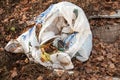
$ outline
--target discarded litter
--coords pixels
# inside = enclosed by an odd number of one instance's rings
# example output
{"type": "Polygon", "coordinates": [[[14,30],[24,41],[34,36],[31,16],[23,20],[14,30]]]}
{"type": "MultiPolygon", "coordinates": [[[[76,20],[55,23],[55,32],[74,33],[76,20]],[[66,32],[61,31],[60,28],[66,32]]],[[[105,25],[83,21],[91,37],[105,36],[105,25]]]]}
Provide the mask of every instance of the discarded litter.
{"type": "Polygon", "coordinates": [[[73,69],[74,67],[73,62],[72,64],[71,58],[76,57],[76,59],[77,59],[83,62],[87,60],[89,58],[92,47],[92,35],[88,21],[83,10],[79,7],[69,2],[62,2],[55,4],[51,5],[48,9],[39,15],[35,21],[35,25],[27,31],[19,36],[17,39],[13,39],[5,46],[5,50],[10,52],[17,53],[25,53],[29,59],[30,60],[39,63],[44,66],[49,68],[56,69],[65,69],[63,70],[73,69]],[[41,24],[42,26],[39,32],[36,33],[36,30],[38,30],[37,24],[41,24]],[[37,36],[35,35],[40,34],[37,36]]]}

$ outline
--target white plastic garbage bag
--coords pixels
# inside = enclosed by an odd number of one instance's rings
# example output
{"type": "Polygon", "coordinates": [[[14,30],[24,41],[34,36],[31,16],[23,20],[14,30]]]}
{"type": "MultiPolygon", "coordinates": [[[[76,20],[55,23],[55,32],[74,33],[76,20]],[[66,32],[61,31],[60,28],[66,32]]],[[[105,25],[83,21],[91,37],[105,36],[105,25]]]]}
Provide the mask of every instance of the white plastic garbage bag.
{"type": "Polygon", "coordinates": [[[44,66],[46,67],[53,68],[70,69],[74,68],[73,64],[72,63],[71,58],[75,57],[79,60],[83,62],[87,60],[89,58],[92,47],[92,34],[91,32],[89,23],[87,19],[83,10],[79,7],[69,2],[62,2],[55,4],[51,5],[48,9],[39,15],[35,21],[35,26],[29,29],[29,30],[22,34],[16,39],[10,41],[5,47],[6,51],[12,52],[15,53],[25,53],[30,60],[39,63],[44,66]],[[37,37],[35,32],[38,24],[41,24],[42,26],[41,30],[39,32],[39,36],[37,37]]]}

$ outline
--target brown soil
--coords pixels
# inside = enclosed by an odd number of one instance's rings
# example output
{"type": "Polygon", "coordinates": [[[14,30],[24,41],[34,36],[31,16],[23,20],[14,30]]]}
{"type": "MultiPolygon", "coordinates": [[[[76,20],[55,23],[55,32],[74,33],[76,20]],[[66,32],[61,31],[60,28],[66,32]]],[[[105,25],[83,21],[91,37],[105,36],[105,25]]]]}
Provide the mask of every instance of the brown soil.
{"type": "MultiPolygon", "coordinates": [[[[26,29],[31,27],[32,26],[27,26],[26,22],[32,20],[34,20],[39,14],[50,6],[50,4],[55,3],[62,1],[63,0],[1,0],[0,3],[0,21],[1,19],[0,26],[0,80],[112,80],[113,77],[120,77],[120,39],[119,35],[116,41],[112,43],[108,43],[104,42],[98,38],[97,37],[93,37],[93,49],[91,53],[91,55],[88,61],[83,63],[80,62],[75,59],[73,59],[73,64],[74,62],[75,68],[73,69],[74,73],[75,74],[69,75],[65,73],[61,76],[59,76],[55,75],[53,71],[47,69],[39,64],[33,62],[29,62],[24,54],[15,54],[4,51],[4,47],[10,39],[15,38],[16,38],[26,29]]],[[[119,8],[120,10],[120,5],[119,7],[120,1],[118,0],[70,0],[66,0],[64,1],[69,1],[83,8],[87,16],[88,17],[92,15],[103,14],[110,14],[115,13],[119,8]]],[[[91,27],[92,31],[93,30],[97,27],[99,27],[104,26],[108,24],[111,25],[116,24],[120,24],[120,19],[92,19],[90,20],[89,20],[91,27]]]]}

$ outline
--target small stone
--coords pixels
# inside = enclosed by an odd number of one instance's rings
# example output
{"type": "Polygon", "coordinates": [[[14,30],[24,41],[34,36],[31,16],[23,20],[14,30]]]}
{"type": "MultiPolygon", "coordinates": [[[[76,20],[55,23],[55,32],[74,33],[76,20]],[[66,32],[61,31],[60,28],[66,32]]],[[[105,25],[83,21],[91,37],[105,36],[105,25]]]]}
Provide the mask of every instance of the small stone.
{"type": "Polygon", "coordinates": [[[15,27],[11,27],[10,29],[11,31],[15,31],[15,27]]]}

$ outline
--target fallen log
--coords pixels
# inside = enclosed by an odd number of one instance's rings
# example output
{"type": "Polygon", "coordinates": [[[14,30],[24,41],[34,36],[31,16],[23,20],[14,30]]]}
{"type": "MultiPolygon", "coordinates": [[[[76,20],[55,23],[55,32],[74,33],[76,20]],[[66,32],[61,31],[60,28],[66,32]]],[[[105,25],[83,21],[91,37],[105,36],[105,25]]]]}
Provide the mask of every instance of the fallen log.
{"type": "Polygon", "coordinates": [[[117,10],[117,13],[115,13],[111,15],[98,15],[100,14],[96,15],[93,15],[88,17],[88,19],[92,19],[101,18],[120,18],[120,10],[117,10]]]}

